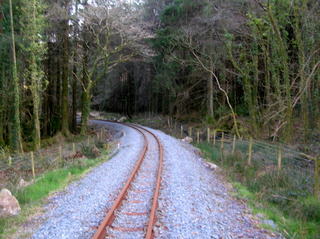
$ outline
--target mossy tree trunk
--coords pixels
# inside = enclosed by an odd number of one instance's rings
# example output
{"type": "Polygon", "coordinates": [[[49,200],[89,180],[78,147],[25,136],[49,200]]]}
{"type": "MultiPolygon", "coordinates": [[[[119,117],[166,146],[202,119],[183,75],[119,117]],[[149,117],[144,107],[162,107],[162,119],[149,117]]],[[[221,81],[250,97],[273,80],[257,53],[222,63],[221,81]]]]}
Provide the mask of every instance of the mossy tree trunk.
{"type": "MultiPolygon", "coordinates": [[[[214,108],[213,103],[214,85],[214,79],[212,75],[211,74],[208,76],[207,85],[208,83],[207,98],[207,102],[208,114],[212,119],[214,116],[214,108]]],[[[210,61],[211,65],[211,69],[214,73],[213,65],[212,61],[211,63],[210,61]]]]}
{"type": "Polygon", "coordinates": [[[252,89],[254,88],[253,83],[250,76],[250,72],[252,72],[252,66],[248,60],[247,55],[243,52],[241,52],[239,59],[240,63],[237,62],[233,55],[232,50],[231,44],[228,44],[227,48],[230,61],[231,61],[235,69],[241,74],[243,85],[244,96],[244,100],[248,110],[252,128],[253,130],[253,135],[256,135],[258,126],[257,125],[257,114],[256,109],[258,109],[258,105],[255,105],[257,102],[255,98],[258,96],[253,93],[256,92],[252,89]]]}
{"type": "Polygon", "coordinates": [[[82,108],[81,121],[81,134],[84,135],[87,133],[89,119],[90,113],[91,89],[92,85],[92,83],[91,78],[88,71],[89,64],[88,60],[88,49],[86,43],[84,43],[83,66],[82,86],[83,86],[81,101],[82,108]]]}
{"type": "Polygon", "coordinates": [[[4,116],[5,112],[4,103],[4,89],[5,71],[4,64],[2,60],[2,50],[0,53],[0,147],[3,146],[4,146],[4,116]]]}
{"type": "MultiPolygon", "coordinates": [[[[74,37],[73,42],[74,40],[73,55],[73,68],[72,72],[73,76],[72,89],[72,131],[76,133],[77,121],[77,105],[78,107],[77,100],[78,82],[77,73],[78,75],[77,67],[78,55],[78,51],[79,43],[78,45],[79,24],[78,20],[75,21],[74,32],[74,37]]],[[[79,0],[75,0],[75,14],[77,20],[78,18],[79,0]]]]}
{"type": "Polygon", "coordinates": [[[19,81],[17,71],[17,66],[15,40],[14,26],[13,13],[12,0],[9,0],[10,14],[10,26],[11,32],[12,54],[12,73],[13,95],[13,114],[11,128],[11,134],[10,145],[14,151],[18,152],[22,152],[23,151],[22,146],[21,129],[20,120],[20,92],[19,81]]]}
{"type": "Polygon", "coordinates": [[[33,128],[33,142],[34,150],[40,149],[41,143],[40,117],[41,95],[42,88],[42,84],[44,77],[44,73],[42,67],[44,56],[47,48],[42,38],[44,27],[45,22],[42,11],[44,10],[42,0],[32,0],[23,2],[21,9],[22,14],[20,22],[22,26],[21,30],[24,36],[23,43],[24,47],[23,48],[26,60],[27,60],[28,66],[24,72],[26,77],[30,82],[30,87],[32,98],[32,104],[33,108],[32,112],[33,128]]]}
{"type": "Polygon", "coordinates": [[[280,67],[281,75],[283,80],[283,84],[285,99],[285,108],[286,106],[285,115],[286,125],[284,133],[284,139],[288,142],[290,142],[292,138],[293,128],[293,119],[292,121],[293,113],[293,108],[291,92],[291,87],[290,74],[289,65],[288,46],[286,41],[282,36],[279,24],[274,14],[273,8],[277,6],[268,5],[267,10],[268,18],[275,36],[275,40],[276,44],[275,45],[278,55],[280,63],[280,67]]]}

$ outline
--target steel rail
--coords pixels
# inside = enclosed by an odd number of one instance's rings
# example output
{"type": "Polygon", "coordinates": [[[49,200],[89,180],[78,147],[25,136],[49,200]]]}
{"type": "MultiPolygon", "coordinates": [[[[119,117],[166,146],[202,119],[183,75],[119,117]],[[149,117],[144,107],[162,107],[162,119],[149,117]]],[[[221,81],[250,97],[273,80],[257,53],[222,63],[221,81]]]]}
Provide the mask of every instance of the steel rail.
{"type": "Polygon", "coordinates": [[[163,165],[163,147],[158,137],[152,132],[144,128],[140,127],[152,135],[156,140],[158,145],[159,151],[159,163],[157,175],[157,179],[156,186],[154,194],[153,199],[151,210],[149,218],[149,221],[145,238],[150,239],[154,238],[154,233],[153,229],[156,222],[156,213],[158,206],[158,200],[160,192],[161,183],[162,179],[163,165]]]}
{"type": "Polygon", "coordinates": [[[110,209],[98,228],[92,239],[104,239],[106,236],[106,230],[108,226],[111,226],[115,218],[115,211],[121,206],[122,202],[127,194],[127,193],[139,170],[148,150],[148,141],[146,135],[143,131],[145,131],[152,135],[155,139],[158,145],[159,153],[159,161],[157,173],[157,179],[152,202],[152,206],[150,212],[149,221],[147,227],[145,238],[150,239],[154,238],[153,228],[155,224],[156,220],[156,213],[158,206],[158,199],[159,197],[161,184],[163,167],[163,147],[160,141],[156,135],[152,132],[140,126],[132,124],[127,124],[111,121],[101,120],[97,121],[102,121],[114,123],[122,124],[135,129],[143,136],[144,140],[144,146],[139,156],[139,159],[136,164],[132,172],[125,185],[122,189],[120,193],[110,209]]]}
{"type": "Polygon", "coordinates": [[[120,193],[110,209],[102,222],[98,228],[92,239],[104,239],[106,235],[106,228],[111,225],[115,218],[115,212],[121,205],[121,204],[125,197],[129,188],[137,173],[146,155],[146,153],[148,149],[148,142],[146,137],[144,133],[140,130],[138,130],[142,135],[144,139],[144,145],[142,150],[139,156],[139,159],[134,168],[130,176],[126,182],[120,193]]]}

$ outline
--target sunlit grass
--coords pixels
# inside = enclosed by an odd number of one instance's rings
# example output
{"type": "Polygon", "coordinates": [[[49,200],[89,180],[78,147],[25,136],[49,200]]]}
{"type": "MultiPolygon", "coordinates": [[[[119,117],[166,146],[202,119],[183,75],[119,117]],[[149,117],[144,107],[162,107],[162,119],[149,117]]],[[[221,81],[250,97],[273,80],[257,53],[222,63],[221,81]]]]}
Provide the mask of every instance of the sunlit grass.
{"type": "Polygon", "coordinates": [[[94,166],[95,166],[104,161],[105,161],[107,156],[106,155],[95,159],[79,159],[79,162],[66,168],[58,169],[44,174],[37,178],[34,184],[20,190],[13,192],[20,204],[22,211],[20,215],[18,216],[4,219],[0,219],[0,239],[7,239],[9,235],[13,233],[23,222],[27,220],[28,216],[34,212],[44,201],[51,193],[61,190],[71,182],[77,179],[83,175],[94,166]]]}

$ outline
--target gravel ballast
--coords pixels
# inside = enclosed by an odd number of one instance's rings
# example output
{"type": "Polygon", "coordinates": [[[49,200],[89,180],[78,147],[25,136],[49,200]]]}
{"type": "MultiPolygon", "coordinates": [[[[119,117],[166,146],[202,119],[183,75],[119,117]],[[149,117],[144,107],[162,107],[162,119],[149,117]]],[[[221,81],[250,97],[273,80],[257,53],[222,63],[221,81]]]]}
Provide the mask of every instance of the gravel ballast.
{"type": "Polygon", "coordinates": [[[164,170],[162,180],[162,186],[160,195],[158,213],[157,217],[158,221],[155,228],[156,238],[189,239],[233,239],[237,238],[256,239],[262,239],[281,238],[278,236],[274,235],[263,229],[257,228],[257,221],[253,219],[245,205],[237,201],[230,196],[229,192],[221,178],[214,172],[205,166],[204,162],[196,152],[198,151],[190,145],[182,142],[159,131],[152,130],[160,139],[164,147],[164,170]]]}
{"type": "Polygon", "coordinates": [[[133,129],[112,123],[107,123],[99,121],[90,121],[93,123],[103,126],[111,127],[115,131],[119,133],[124,132],[124,137],[120,138],[120,148],[118,153],[110,160],[94,169],[81,180],[68,186],[66,190],[50,199],[48,207],[48,212],[43,216],[47,219],[45,222],[32,237],[34,239],[86,239],[91,238],[95,231],[95,228],[104,217],[106,208],[110,208],[129,175],[135,164],[139,154],[143,146],[143,139],[141,135],[133,129]]]}
{"type": "MultiPolygon", "coordinates": [[[[257,222],[244,204],[232,198],[228,189],[220,176],[208,168],[192,146],[156,130],[149,129],[159,137],[164,148],[164,165],[155,232],[156,238],[167,239],[210,239],[234,239],[238,238],[255,239],[268,239],[281,237],[258,227],[257,222]]],[[[46,220],[32,237],[32,239],[88,239],[92,237],[99,223],[103,218],[107,209],[111,206],[131,172],[143,146],[143,137],[133,129],[117,124],[98,121],[91,121],[101,126],[109,127],[118,132],[125,132],[120,141],[120,148],[118,153],[109,161],[97,167],[78,182],[72,184],[62,193],[56,194],[50,201],[46,215],[46,220]]],[[[122,210],[126,212],[139,211],[143,212],[151,207],[147,201],[142,207],[136,208],[134,204],[124,206],[122,210]]],[[[130,235],[118,234],[112,230],[108,232],[119,238],[143,238],[144,233],[136,232],[130,235]]],[[[122,217],[115,221],[117,226],[124,228],[127,217],[122,217]]],[[[145,218],[139,218],[133,226],[139,227],[146,222],[145,218]]],[[[136,200],[137,195],[133,195],[129,192],[127,200],[136,200]]],[[[149,157],[155,158],[155,146],[149,147],[153,152],[149,157]]],[[[153,166],[154,162],[147,160],[146,164],[153,166]]],[[[148,171],[142,172],[144,178],[148,175],[148,171]]],[[[133,184],[133,188],[139,184],[139,179],[133,184]]],[[[140,194],[142,202],[144,197],[140,194]]],[[[150,181],[151,186],[154,181],[150,181]]]]}

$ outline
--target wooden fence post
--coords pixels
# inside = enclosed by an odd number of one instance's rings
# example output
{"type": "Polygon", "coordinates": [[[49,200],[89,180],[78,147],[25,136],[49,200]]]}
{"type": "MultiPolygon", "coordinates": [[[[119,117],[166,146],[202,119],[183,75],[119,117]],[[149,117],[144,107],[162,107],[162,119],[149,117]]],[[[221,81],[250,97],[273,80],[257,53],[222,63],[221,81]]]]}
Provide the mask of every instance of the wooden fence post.
{"type": "Polygon", "coordinates": [[[207,142],[210,143],[210,139],[211,137],[210,138],[211,134],[210,136],[211,131],[210,133],[210,128],[207,128],[207,142]]]}
{"type": "Polygon", "coordinates": [[[200,132],[201,131],[197,130],[197,143],[200,143],[200,132]]]}
{"type": "Polygon", "coordinates": [[[221,141],[221,148],[224,149],[224,132],[222,132],[221,141]]]}
{"type": "Polygon", "coordinates": [[[188,133],[190,138],[191,137],[192,139],[192,126],[191,128],[190,126],[188,131],[190,131],[188,133]]]}
{"type": "Polygon", "coordinates": [[[224,132],[222,132],[221,141],[220,147],[221,149],[220,148],[221,152],[221,160],[224,160],[224,132]]]}
{"type": "Polygon", "coordinates": [[[236,143],[236,135],[234,135],[233,140],[232,153],[233,155],[235,153],[236,143]]]}
{"type": "Polygon", "coordinates": [[[59,149],[59,163],[61,166],[62,163],[62,159],[63,161],[62,156],[63,158],[62,153],[62,147],[60,144],[59,149]]]}
{"type": "Polygon", "coordinates": [[[315,164],[314,181],[314,195],[319,201],[320,199],[320,157],[316,157],[318,158],[315,158],[315,164]]]}
{"type": "Polygon", "coordinates": [[[213,143],[215,146],[216,142],[216,130],[214,130],[213,135],[213,143]]]}
{"type": "Polygon", "coordinates": [[[183,138],[183,125],[181,125],[181,138],[183,138]]]}
{"type": "Polygon", "coordinates": [[[73,143],[72,146],[73,154],[75,155],[76,154],[76,150],[75,143],[73,143]]]}
{"type": "Polygon", "coordinates": [[[248,165],[251,166],[252,164],[252,153],[253,143],[253,139],[254,138],[250,137],[249,147],[248,154],[248,165]]]}
{"type": "Polygon", "coordinates": [[[278,158],[277,156],[278,167],[277,165],[278,172],[280,172],[282,168],[282,151],[280,146],[279,145],[278,152],[278,158]]]}
{"type": "Polygon", "coordinates": [[[31,159],[32,173],[33,179],[35,179],[35,170],[34,157],[34,153],[32,152],[30,153],[31,159]]]}
{"type": "Polygon", "coordinates": [[[8,158],[8,164],[11,168],[12,162],[12,157],[10,155],[8,158]]]}
{"type": "Polygon", "coordinates": [[[87,140],[87,144],[89,147],[90,143],[90,136],[88,136],[87,140]]]}

